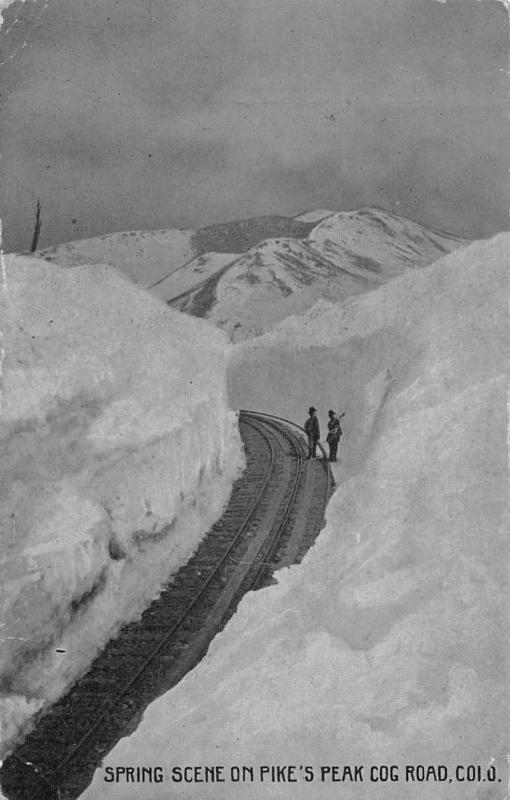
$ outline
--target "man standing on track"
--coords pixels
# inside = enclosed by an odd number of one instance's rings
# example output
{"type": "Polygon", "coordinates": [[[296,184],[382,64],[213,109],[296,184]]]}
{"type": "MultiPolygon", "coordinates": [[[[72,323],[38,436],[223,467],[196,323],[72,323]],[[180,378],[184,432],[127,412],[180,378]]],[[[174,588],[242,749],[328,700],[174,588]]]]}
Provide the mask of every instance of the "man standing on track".
{"type": "Polygon", "coordinates": [[[319,422],[316,413],[316,409],[313,407],[309,407],[309,416],[305,423],[304,428],[308,438],[308,450],[309,450],[307,458],[316,458],[316,450],[318,442],[320,438],[320,431],[319,422]]]}
{"type": "Polygon", "coordinates": [[[328,415],[329,413],[328,430],[327,440],[329,447],[329,462],[337,462],[337,452],[340,438],[343,434],[340,423],[340,419],[345,415],[344,411],[339,418],[333,410],[329,410],[328,415]]]}

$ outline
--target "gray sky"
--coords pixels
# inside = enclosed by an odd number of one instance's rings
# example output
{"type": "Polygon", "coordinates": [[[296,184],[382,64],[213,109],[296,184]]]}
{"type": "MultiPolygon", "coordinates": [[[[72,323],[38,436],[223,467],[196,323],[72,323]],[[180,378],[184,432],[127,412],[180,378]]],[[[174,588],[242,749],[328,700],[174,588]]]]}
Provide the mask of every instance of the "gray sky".
{"type": "Polygon", "coordinates": [[[45,0],[27,0],[27,4],[15,3],[6,12],[2,35],[6,60],[1,69],[1,210],[4,223],[4,249],[29,248],[38,196],[44,209],[41,245],[133,228],[193,227],[260,214],[295,214],[311,208],[347,209],[371,203],[460,235],[484,236],[509,227],[508,20],[503,4],[489,0],[276,0],[45,0]]]}

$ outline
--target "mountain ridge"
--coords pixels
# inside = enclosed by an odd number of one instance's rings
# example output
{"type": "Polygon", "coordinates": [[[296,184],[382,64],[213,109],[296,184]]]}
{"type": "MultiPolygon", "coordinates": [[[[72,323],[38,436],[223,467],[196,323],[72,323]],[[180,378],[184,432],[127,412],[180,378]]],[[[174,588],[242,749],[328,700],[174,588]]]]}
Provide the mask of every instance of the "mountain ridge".
{"type": "Polygon", "coordinates": [[[469,243],[466,239],[434,229],[374,206],[365,206],[360,209],[332,212],[321,209],[308,211],[296,217],[268,215],[212,225],[196,230],[170,230],[121,232],[38,250],[37,254],[55,263],[72,267],[84,263],[109,263],[126,273],[134,282],[148,289],[173,308],[192,315],[206,318],[226,331],[232,341],[258,336],[286,317],[306,311],[321,297],[341,303],[346,297],[368,291],[407,271],[428,265],[447,253],[469,243]]]}
{"type": "Polygon", "coordinates": [[[305,239],[286,237],[265,239],[220,270],[214,272],[198,286],[176,296],[160,295],[166,302],[182,311],[207,318],[227,331],[233,341],[258,336],[286,317],[304,312],[322,297],[340,303],[349,296],[370,290],[409,270],[426,266],[447,253],[469,242],[459,237],[428,229],[417,223],[373,207],[365,207],[356,211],[331,213],[316,224],[305,239]]]}

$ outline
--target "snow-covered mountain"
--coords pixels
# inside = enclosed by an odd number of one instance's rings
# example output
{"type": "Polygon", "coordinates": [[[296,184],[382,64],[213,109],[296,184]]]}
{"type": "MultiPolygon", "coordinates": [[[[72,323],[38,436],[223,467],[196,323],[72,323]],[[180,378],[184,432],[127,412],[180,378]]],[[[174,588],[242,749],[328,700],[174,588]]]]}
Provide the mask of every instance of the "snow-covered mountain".
{"type": "Polygon", "coordinates": [[[166,274],[195,257],[196,253],[192,243],[194,230],[167,230],[118,232],[97,237],[67,242],[37,251],[36,256],[59,265],[72,267],[84,264],[108,264],[117,268],[126,274],[136,283],[146,288],[166,274]]]}
{"type": "Polygon", "coordinates": [[[91,239],[67,243],[40,251],[38,255],[61,265],[72,266],[83,263],[108,263],[122,270],[135,282],[148,289],[175,308],[195,316],[205,317],[228,332],[233,342],[259,335],[290,315],[306,311],[321,297],[336,301],[373,289],[405,271],[430,264],[448,252],[467,244],[467,240],[429,229],[417,223],[377,208],[364,208],[354,211],[336,213],[325,210],[308,211],[296,217],[267,216],[209,226],[198,230],[136,231],[117,233],[91,239]]]}
{"type": "Polygon", "coordinates": [[[388,277],[401,273],[410,267],[421,267],[429,264],[468,241],[455,236],[427,228],[417,223],[383,210],[369,207],[352,212],[333,214],[325,219],[313,229],[309,237],[310,244],[325,257],[336,263],[342,263],[346,258],[358,269],[362,272],[382,273],[381,282],[385,282],[388,277]]]}
{"type": "MultiPolygon", "coordinates": [[[[183,291],[183,268],[189,265],[190,285],[196,285],[204,276],[197,280],[193,273],[197,265],[193,263],[195,259],[209,253],[215,256],[219,253],[241,254],[265,238],[273,236],[286,236],[305,237],[312,229],[314,224],[289,217],[270,215],[208,226],[198,230],[186,229],[176,229],[145,231],[122,231],[88,239],[72,241],[37,251],[37,256],[63,266],[76,266],[82,264],[106,263],[119,269],[141,286],[149,288],[167,278],[175,271],[179,271],[179,277],[175,285],[167,284],[166,292],[170,297],[183,291]]],[[[213,256],[211,260],[214,268],[216,262],[213,256]]]]}
{"type": "Polygon", "coordinates": [[[466,240],[426,228],[419,224],[376,208],[364,208],[356,211],[331,214],[314,226],[306,238],[272,238],[261,242],[235,261],[213,273],[196,288],[174,299],[166,298],[172,305],[191,314],[208,318],[229,333],[233,341],[259,335],[290,315],[309,309],[321,297],[336,301],[375,288],[407,270],[428,265],[452,250],[467,244],[466,240]]]}
{"type": "Polygon", "coordinates": [[[373,280],[354,274],[324,257],[310,246],[309,241],[290,238],[265,240],[234,261],[214,273],[198,287],[171,301],[171,305],[193,315],[206,317],[228,332],[233,340],[245,339],[262,334],[276,323],[288,316],[308,309],[323,295],[339,300],[370,288],[373,280]]]}

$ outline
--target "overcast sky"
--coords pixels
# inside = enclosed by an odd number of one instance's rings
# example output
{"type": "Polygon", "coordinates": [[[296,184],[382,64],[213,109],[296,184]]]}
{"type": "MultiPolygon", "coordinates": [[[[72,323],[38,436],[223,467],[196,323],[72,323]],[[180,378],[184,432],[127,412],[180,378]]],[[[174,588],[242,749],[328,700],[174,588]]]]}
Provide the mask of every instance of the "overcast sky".
{"type": "Polygon", "coordinates": [[[294,214],[312,208],[346,209],[374,204],[455,233],[478,237],[509,227],[508,17],[501,2],[471,0],[208,0],[29,0],[7,8],[2,35],[5,61],[1,69],[1,201],[5,250],[29,248],[38,196],[44,209],[41,246],[116,230],[200,226],[224,220],[271,213],[294,214]]]}

